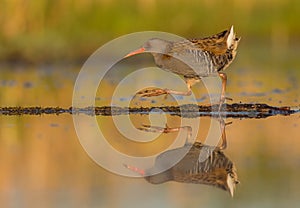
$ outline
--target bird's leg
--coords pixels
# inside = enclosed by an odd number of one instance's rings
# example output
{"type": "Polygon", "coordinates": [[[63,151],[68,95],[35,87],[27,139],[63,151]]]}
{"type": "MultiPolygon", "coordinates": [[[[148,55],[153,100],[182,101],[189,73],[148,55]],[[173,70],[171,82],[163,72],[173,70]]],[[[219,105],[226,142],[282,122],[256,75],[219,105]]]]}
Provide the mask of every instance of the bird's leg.
{"type": "Polygon", "coordinates": [[[165,127],[153,126],[142,124],[142,127],[139,127],[138,129],[143,131],[157,133],[168,133],[175,132],[179,131],[180,127],[172,128],[168,127],[167,123],[165,127]]]}
{"type": "Polygon", "coordinates": [[[191,86],[200,81],[199,79],[195,79],[189,78],[190,79],[186,79],[186,82],[188,90],[184,92],[180,91],[173,90],[169,89],[161,89],[157,88],[151,89],[147,89],[139,92],[136,94],[140,94],[143,97],[148,97],[157,96],[165,94],[165,95],[172,94],[177,95],[188,96],[192,94],[191,86]]]}
{"type": "Polygon", "coordinates": [[[225,123],[223,119],[221,119],[220,122],[221,138],[222,140],[220,145],[219,146],[220,150],[222,150],[226,149],[227,145],[226,135],[225,128],[225,123]]]}
{"type": "Polygon", "coordinates": [[[169,93],[167,94],[172,94],[179,95],[188,96],[192,94],[192,90],[191,87],[195,84],[200,81],[200,79],[190,78],[184,78],[186,79],[186,83],[187,85],[188,91],[182,92],[183,91],[178,91],[166,89],[166,91],[169,93]]]}
{"type": "Polygon", "coordinates": [[[225,123],[224,120],[225,119],[219,118],[220,126],[221,134],[221,138],[222,140],[220,146],[219,144],[219,149],[222,150],[226,149],[227,145],[227,141],[226,137],[225,126],[230,124],[233,122],[225,123]]]}
{"type": "Polygon", "coordinates": [[[146,89],[138,92],[137,94],[141,95],[141,97],[150,97],[163,95],[166,94],[164,95],[168,94],[167,90],[165,89],[154,88],[152,89],[146,89]]]}
{"type": "Polygon", "coordinates": [[[222,88],[220,100],[220,105],[222,105],[224,103],[225,99],[225,93],[227,81],[227,75],[224,73],[219,73],[219,75],[222,81],[222,88]]]}
{"type": "Polygon", "coordinates": [[[187,144],[186,145],[191,143],[190,139],[192,135],[192,128],[190,126],[174,127],[173,128],[169,127],[168,127],[167,123],[165,127],[160,127],[156,126],[144,125],[143,123],[142,127],[138,128],[140,130],[148,132],[161,133],[168,133],[177,132],[181,130],[179,129],[183,129],[187,131],[187,136],[185,144],[187,144]]]}
{"type": "Polygon", "coordinates": [[[232,99],[225,96],[226,87],[227,81],[227,75],[224,73],[219,73],[219,75],[222,81],[222,88],[220,100],[219,105],[219,111],[220,111],[222,106],[226,99],[231,100],[232,100],[232,99]]]}

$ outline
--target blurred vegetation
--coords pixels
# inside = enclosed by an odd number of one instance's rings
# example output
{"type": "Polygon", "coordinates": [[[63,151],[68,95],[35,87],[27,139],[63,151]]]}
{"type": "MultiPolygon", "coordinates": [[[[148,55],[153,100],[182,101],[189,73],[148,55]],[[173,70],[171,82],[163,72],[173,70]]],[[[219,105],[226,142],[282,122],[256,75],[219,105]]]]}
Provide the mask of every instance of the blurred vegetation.
{"type": "Polygon", "coordinates": [[[300,33],[299,21],[300,17],[300,0],[248,0],[244,1],[234,0],[171,0],[123,0],[117,1],[109,0],[0,0],[0,62],[24,63],[59,62],[85,60],[93,51],[106,42],[125,34],[138,31],[155,30],[168,32],[187,37],[200,37],[218,32],[232,25],[236,27],[237,33],[243,37],[247,37],[244,41],[250,45],[254,42],[265,42],[271,45],[291,45],[299,41],[300,33]]]}

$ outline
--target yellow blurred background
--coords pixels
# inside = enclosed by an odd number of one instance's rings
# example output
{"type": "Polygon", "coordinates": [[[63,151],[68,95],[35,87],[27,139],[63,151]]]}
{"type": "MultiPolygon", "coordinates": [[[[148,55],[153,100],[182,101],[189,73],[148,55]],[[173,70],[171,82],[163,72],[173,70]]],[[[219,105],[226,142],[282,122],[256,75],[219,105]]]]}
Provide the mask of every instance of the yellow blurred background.
{"type": "MultiPolygon", "coordinates": [[[[0,106],[57,106],[67,108],[72,105],[72,94],[75,81],[81,66],[88,57],[103,44],[122,35],[139,31],[152,30],[163,31],[189,38],[206,36],[219,32],[233,25],[238,36],[242,37],[236,60],[228,70],[228,83],[227,94],[236,102],[250,103],[261,102],[276,106],[299,106],[300,94],[299,86],[300,80],[299,60],[300,48],[300,0],[249,0],[245,1],[231,0],[206,0],[200,1],[168,0],[131,0],[127,1],[99,0],[0,0],[0,106]]],[[[169,183],[157,186],[151,185],[142,179],[138,180],[115,175],[99,167],[84,151],[75,132],[71,115],[11,116],[0,115],[0,207],[200,207],[270,207],[297,206],[299,193],[300,156],[299,115],[290,116],[277,116],[264,119],[227,119],[234,123],[227,127],[228,148],[224,152],[235,162],[241,183],[237,188],[236,196],[232,199],[224,192],[208,186],[173,183],[169,183]]],[[[116,147],[126,149],[124,138],[115,130],[110,117],[98,117],[99,123],[116,147]]],[[[96,95],[103,99],[99,104],[107,104],[115,86],[108,80],[102,83],[106,93],[96,95]]],[[[206,135],[209,118],[204,118],[199,140],[203,141],[206,135]]],[[[201,98],[201,93],[207,93],[200,84],[193,89],[201,98]]],[[[134,121],[137,124],[148,119],[144,116],[135,116],[134,121]]],[[[172,118],[168,120],[172,126],[179,124],[179,118],[172,118]]],[[[162,138],[172,140],[173,134],[162,138]]]]}

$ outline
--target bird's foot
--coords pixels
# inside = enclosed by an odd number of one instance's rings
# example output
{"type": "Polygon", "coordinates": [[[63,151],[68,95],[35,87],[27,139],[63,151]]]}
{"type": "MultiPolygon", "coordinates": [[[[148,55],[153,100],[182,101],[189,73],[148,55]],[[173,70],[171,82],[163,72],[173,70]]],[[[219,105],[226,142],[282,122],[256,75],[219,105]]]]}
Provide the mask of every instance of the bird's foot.
{"type": "Polygon", "coordinates": [[[149,88],[138,92],[137,94],[141,96],[142,97],[151,97],[156,96],[165,95],[169,94],[169,90],[167,89],[163,89],[157,88],[149,89],[149,88]]]}
{"type": "Polygon", "coordinates": [[[167,123],[165,127],[153,126],[142,124],[142,127],[139,127],[138,129],[143,131],[157,133],[166,133],[175,132],[179,130],[179,128],[172,128],[168,127],[167,123]]]}
{"type": "Polygon", "coordinates": [[[192,145],[194,142],[192,136],[192,127],[190,126],[172,127],[169,127],[166,123],[165,127],[154,126],[146,125],[143,124],[141,128],[140,126],[138,129],[143,131],[157,133],[166,133],[179,132],[181,129],[187,131],[187,135],[185,143],[185,145],[192,145]]]}

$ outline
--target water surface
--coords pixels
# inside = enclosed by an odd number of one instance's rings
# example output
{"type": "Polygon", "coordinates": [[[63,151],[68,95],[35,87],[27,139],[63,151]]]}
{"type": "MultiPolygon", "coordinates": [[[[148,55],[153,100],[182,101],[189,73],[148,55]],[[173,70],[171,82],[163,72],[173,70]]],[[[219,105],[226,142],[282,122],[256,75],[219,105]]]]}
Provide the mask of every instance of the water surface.
{"type": "MultiPolygon", "coordinates": [[[[233,123],[225,128],[229,147],[224,151],[235,164],[241,184],[238,185],[233,200],[227,192],[209,186],[171,182],[158,185],[149,184],[146,180],[130,178],[116,175],[109,172],[98,166],[85,152],[79,142],[74,129],[72,116],[68,113],[58,115],[53,114],[9,116],[5,115],[0,115],[0,164],[1,168],[0,179],[0,202],[3,207],[35,207],[39,206],[58,207],[74,206],[101,207],[208,207],[281,207],[287,204],[295,207],[298,203],[298,196],[300,192],[298,176],[300,172],[300,142],[299,132],[300,118],[298,113],[287,116],[277,115],[262,119],[236,118],[226,118],[233,123]]],[[[79,67],[56,66],[58,67],[16,68],[3,67],[0,80],[0,93],[1,107],[14,107],[18,106],[27,107],[60,107],[68,110],[72,105],[72,91],[79,67]]],[[[228,70],[229,80],[227,94],[236,103],[265,103],[275,107],[291,106],[297,109],[299,105],[299,72],[292,69],[283,71],[277,68],[272,71],[254,67],[242,67],[237,63],[234,70],[228,70]]],[[[110,116],[97,116],[97,120],[100,127],[109,139],[109,143],[119,150],[131,155],[150,155],[162,150],[170,145],[177,133],[162,135],[156,141],[145,148],[139,144],[132,146],[124,136],[118,132],[110,116]]],[[[97,106],[106,106],[111,104],[111,94],[115,86],[114,82],[104,81],[99,87],[96,100],[97,106]]],[[[136,99],[130,103],[133,107],[140,106],[161,106],[176,105],[175,98],[152,98],[148,100],[136,99]]],[[[204,141],[211,121],[211,117],[200,117],[201,124],[197,137],[197,141],[204,141]]],[[[206,92],[199,83],[193,89],[202,105],[210,104],[206,92]]],[[[139,127],[150,122],[148,115],[130,115],[135,126],[139,127]]],[[[170,126],[180,126],[181,117],[168,115],[165,121],[170,126]]],[[[130,97],[125,95],[115,99],[113,104],[122,106],[130,97]]],[[[125,83],[130,87],[130,83],[125,83]]]]}

